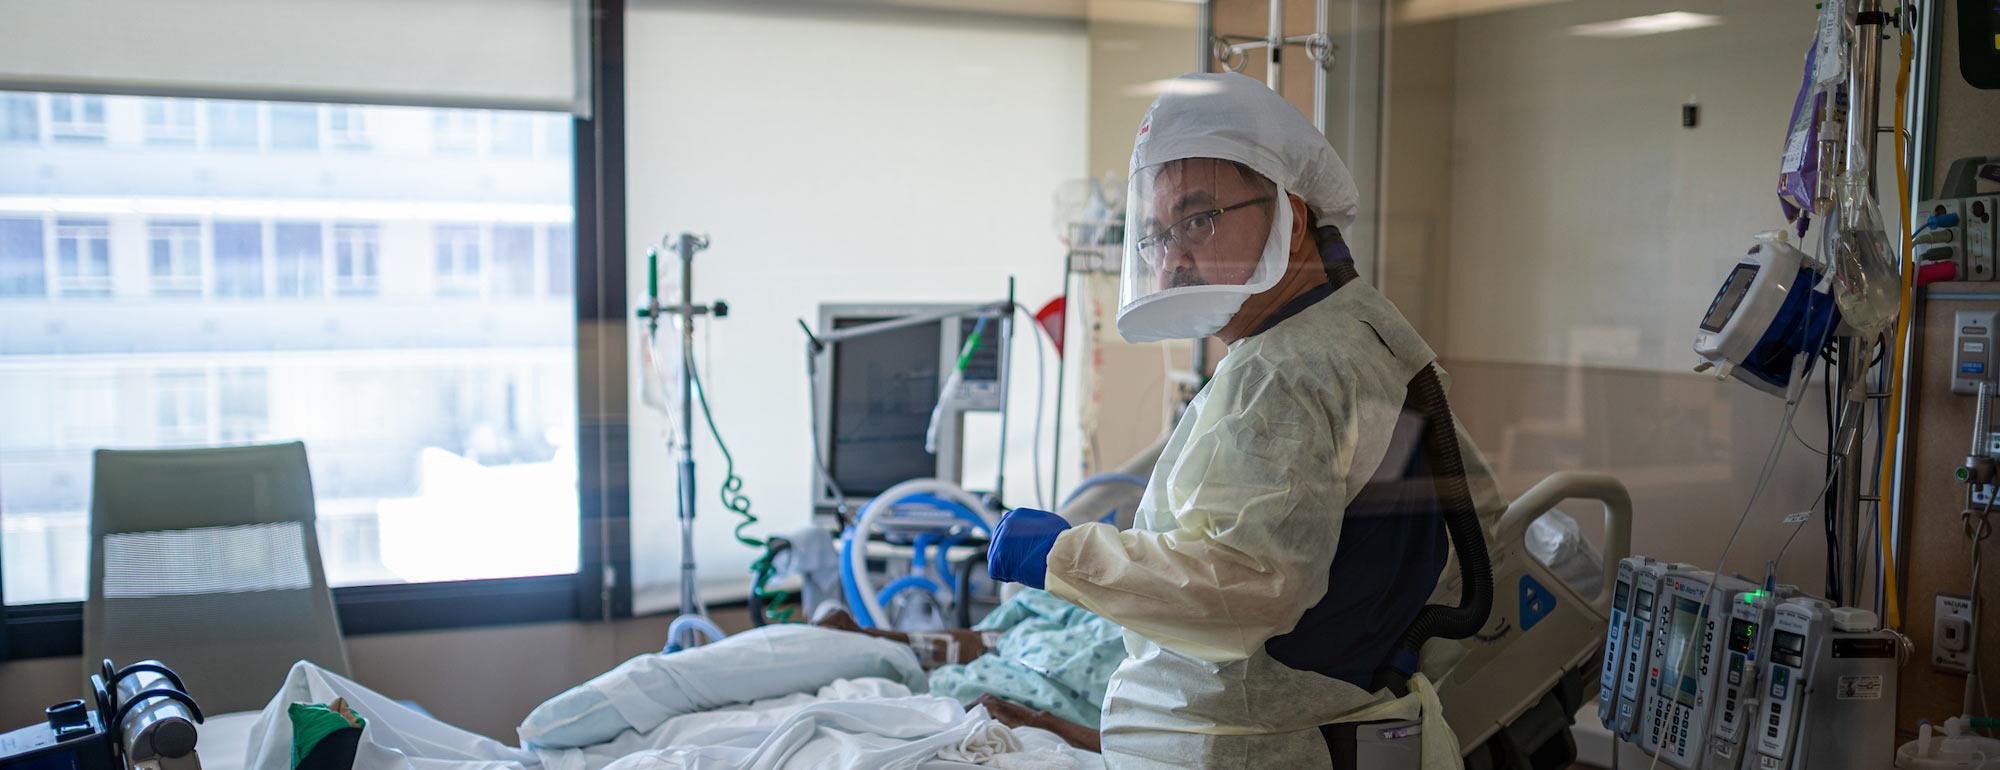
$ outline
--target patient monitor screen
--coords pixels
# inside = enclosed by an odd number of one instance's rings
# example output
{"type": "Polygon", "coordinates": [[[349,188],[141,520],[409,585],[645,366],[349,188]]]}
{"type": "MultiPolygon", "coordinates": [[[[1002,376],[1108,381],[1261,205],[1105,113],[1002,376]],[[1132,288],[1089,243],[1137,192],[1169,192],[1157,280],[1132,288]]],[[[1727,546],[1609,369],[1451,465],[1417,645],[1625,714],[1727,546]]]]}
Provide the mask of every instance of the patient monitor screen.
{"type": "Polygon", "coordinates": [[[1710,332],[1720,332],[1741,303],[1756,275],[1759,269],[1756,264],[1740,264],[1735,268],[1700,324],[1702,330],[1710,332]]]}
{"type": "MultiPolygon", "coordinates": [[[[988,326],[982,333],[980,344],[967,362],[963,377],[964,382],[997,382],[999,377],[1000,355],[999,335],[996,325],[989,322],[988,326]]],[[[969,338],[978,325],[978,318],[965,318],[961,322],[960,340],[969,338]]]]}
{"type": "MultiPolygon", "coordinates": [[[[832,375],[828,471],[847,497],[872,497],[901,482],[915,478],[930,478],[937,474],[936,458],[924,448],[931,411],[939,396],[940,324],[926,323],[837,342],[832,375]]],[[[833,319],[835,330],[891,319],[853,317],[833,319]]]]}
{"type": "Polygon", "coordinates": [[[1685,704],[1692,705],[1697,683],[1693,672],[1699,669],[1699,661],[1682,657],[1689,654],[1688,648],[1695,636],[1701,609],[1700,603],[1687,598],[1675,596],[1667,652],[1665,676],[1680,676],[1678,699],[1685,704]],[[1685,664],[1687,671],[1680,670],[1685,664]]]}

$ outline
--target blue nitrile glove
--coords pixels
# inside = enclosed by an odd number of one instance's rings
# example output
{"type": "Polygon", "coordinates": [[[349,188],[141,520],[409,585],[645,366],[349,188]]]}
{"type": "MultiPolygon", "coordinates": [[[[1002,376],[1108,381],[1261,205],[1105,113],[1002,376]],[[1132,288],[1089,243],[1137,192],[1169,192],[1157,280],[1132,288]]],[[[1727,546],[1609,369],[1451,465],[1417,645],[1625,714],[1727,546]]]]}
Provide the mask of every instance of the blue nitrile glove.
{"type": "Polygon", "coordinates": [[[988,573],[994,580],[1017,583],[1039,589],[1044,588],[1048,555],[1058,535],[1070,526],[1063,518],[1051,513],[1033,509],[1017,508],[1003,516],[995,529],[988,552],[988,573]]]}

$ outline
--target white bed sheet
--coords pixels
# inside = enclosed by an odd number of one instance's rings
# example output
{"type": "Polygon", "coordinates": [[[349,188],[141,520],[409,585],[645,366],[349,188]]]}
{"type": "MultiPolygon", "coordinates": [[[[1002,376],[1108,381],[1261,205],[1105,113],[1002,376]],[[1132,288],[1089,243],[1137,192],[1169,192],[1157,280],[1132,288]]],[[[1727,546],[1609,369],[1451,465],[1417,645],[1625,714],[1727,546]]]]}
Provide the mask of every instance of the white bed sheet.
{"type": "Polygon", "coordinates": [[[644,735],[629,731],[610,742],[589,748],[539,752],[547,770],[725,770],[777,768],[920,768],[924,770],[1000,768],[1102,768],[1098,756],[1073,749],[1052,733],[1033,729],[1008,729],[991,719],[982,707],[967,711],[953,699],[913,694],[903,685],[883,679],[840,680],[811,694],[803,693],[676,717],[644,735]],[[941,752],[978,762],[955,761],[939,757],[941,752]]]}
{"type": "Polygon", "coordinates": [[[1056,770],[1063,767],[1096,770],[1104,766],[1098,755],[1073,749],[1050,732],[1028,728],[1006,729],[979,708],[968,712],[952,699],[913,694],[901,683],[878,679],[840,680],[813,693],[800,693],[676,717],[644,734],[628,731],[607,743],[580,749],[530,751],[472,734],[405,707],[354,682],[301,662],[262,712],[219,716],[203,726],[199,747],[206,770],[289,770],[290,728],[285,708],[292,702],[324,703],[343,697],[370,721],[354,766],[358,770],[754,770],[861,768],[1056,770]],[[978,759],[978,764],[939,757],[941,752],[950,757],[978,759]]]}
{"type": "Polygon", "coordinates": [[[197,751],[202,761],[203,770],[244,770],[249,737],[261,714],[251,711],[208,716],[198,729],[197,751]]]}

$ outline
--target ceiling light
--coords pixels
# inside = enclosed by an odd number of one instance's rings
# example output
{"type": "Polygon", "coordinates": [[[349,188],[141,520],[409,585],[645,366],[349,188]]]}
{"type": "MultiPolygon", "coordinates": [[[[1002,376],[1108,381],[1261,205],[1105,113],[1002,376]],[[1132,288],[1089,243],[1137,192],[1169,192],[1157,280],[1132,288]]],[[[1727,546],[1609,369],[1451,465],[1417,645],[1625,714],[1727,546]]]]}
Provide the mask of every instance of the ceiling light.
{"type": "Polygon", "coordinates": [[[1626,38],[1716,26],[1723,23],[1723,18],[1713,15],[1677,11],[1652,15],[1639,16],[1610,21],[1572,26],[1569,31],[1572,35],[1605,38],[1626,38]]]}

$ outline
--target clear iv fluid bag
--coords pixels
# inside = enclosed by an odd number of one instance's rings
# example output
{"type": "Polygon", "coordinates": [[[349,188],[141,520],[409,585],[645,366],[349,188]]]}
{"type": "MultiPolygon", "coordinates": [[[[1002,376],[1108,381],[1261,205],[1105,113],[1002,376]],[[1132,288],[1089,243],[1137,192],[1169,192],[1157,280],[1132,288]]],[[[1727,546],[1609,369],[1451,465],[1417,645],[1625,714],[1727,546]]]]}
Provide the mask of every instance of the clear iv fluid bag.
{"type": "Polygon", "coordinates": [[[1899,286],[1894,247],[1883,226],[1878,207],[1862,175],[1843,175],[1838,184],[1837,214],[1830,220],[1834,225],[1829,261],[1832,267],[1835,298],[1845,322],[1866,337],[1873,337],[1885,331],[1895,322],[1899,307],[1897,293],[1899,286]]]}

